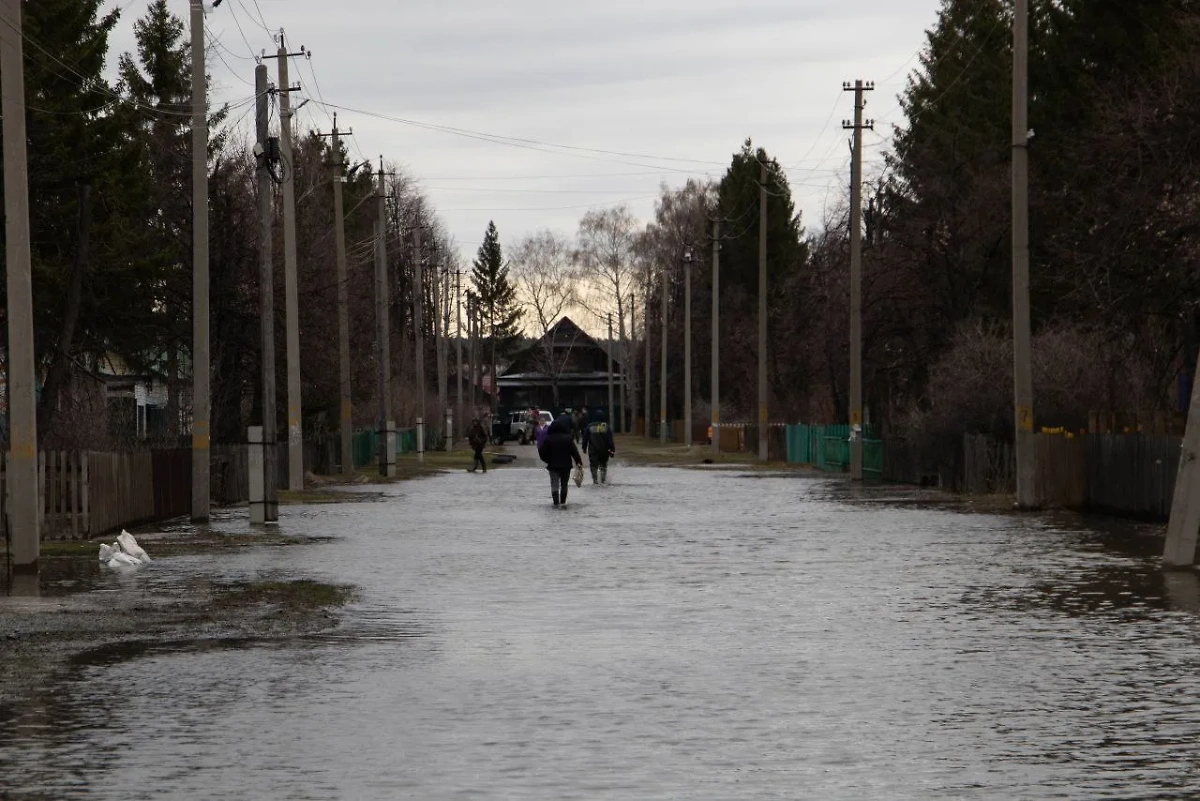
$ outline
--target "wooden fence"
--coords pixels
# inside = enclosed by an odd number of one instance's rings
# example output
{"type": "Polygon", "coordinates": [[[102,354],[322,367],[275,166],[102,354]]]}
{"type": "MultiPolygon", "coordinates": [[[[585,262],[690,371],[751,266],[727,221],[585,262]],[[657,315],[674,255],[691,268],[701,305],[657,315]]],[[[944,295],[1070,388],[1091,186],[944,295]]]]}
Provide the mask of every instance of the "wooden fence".
{"type": "Polygon", "coordinates": [[[105,533],[123,527],[155,519],[153,455],[150,451],[127,453],[88,453],[89,473],[88,493],[91,505],[91,514],[88,535],[105,533]]]}

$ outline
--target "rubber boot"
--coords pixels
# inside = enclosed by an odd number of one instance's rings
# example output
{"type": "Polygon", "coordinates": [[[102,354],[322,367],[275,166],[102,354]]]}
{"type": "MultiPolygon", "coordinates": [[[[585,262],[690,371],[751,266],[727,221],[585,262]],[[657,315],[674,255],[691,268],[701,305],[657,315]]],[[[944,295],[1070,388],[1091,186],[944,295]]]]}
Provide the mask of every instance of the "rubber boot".
{"type": "Polygon", "coordinates": [[[607,464],[602,464],[599,469],[600,477],[600,482],[605,485],[607,481],[607,464]]]}
{"type": "Polygon", "coordinates": [[[560,504],[559,494],[552,490],[552,498],[554,507],[558,507],[560,504]]]}
{"type": "Polygon", "coordinates": [[[594,485],[599,483],[598,474],[598,468],[596,464],[591,464],[590,469],[592,480],[594,485]]]}
{"type": "Polygon", "coordinates": [[[560,491],[560,502],[562,506],[565,506],[566,504],[568,489],[564,484],[560,491]]]}

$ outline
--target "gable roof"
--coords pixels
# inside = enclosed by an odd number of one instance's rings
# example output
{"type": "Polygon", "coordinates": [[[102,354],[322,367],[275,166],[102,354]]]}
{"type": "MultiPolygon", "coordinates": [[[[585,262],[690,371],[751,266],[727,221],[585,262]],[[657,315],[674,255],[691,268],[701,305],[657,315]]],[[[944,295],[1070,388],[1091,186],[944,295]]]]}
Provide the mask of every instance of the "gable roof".
{"type": "MultiPolygon", "coordinates": [[[[500,375],[500,379],[509,376],[540,372],[538,361],[548,343],[555,349],[594,349],[607,356],[608,350],[588,334],[567,316],[563,316],[540,338],[531,345],[517,354],[507,368],[500,375]]],[[[614,356],[614,368],[619,374],[619,366],[614,356]]]]}

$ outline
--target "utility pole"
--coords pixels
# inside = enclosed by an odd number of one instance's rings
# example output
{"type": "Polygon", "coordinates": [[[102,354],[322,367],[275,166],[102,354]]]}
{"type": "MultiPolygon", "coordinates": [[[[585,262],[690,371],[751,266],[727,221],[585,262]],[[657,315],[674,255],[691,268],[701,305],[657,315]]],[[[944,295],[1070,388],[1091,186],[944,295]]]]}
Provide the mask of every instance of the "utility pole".
{"type": "Polygon", "coordinates": [[[644,390],[645,406],[644,438],[648,441],[652,438],[651,372],[652,357],[651,348],[649,322],[651,318],[651,275],[649,259],[647,261],[644,300],[644,337],[645,343],[644,376],[645,386],[644,390]]]}
{"type": "Polygon", "coordinates": [[[630,325],[629,346],[624,354],[625,360],[623,367],[623,379],[625,384],[626,392],[631,407],[630,424],[630,430],[636,434],[636,421],[639,414],[636,381],[635,353],[636,349],[636,295],[631,292],[630,303],[630,325]]]}
{"type": "Polygon", "coordinates": [[[661,290],[661,336],[660,381],[660,444],[665,445],[667,440],[667,349],[668,297],[666,270],[664,268],[661,278],[662,283],[661,290]]]}
{"type": "Polygon", "coordinates": [[[851,262],[850,333],[850,467],[852,481],[863,480],[862,447],[863,430],[862,346],[862,243],[861,219],[862,129],[873,129],[873,120],[863,121],[864,91],[874,90],[874,83],[857,80],[853,84],[843,83],[843,91],[854,91],[855,116],[853,122],[843,121],[843,129],[853,129],[853,147],[851,169],[850,230],[851,262]]]}
{"type": "Polygon", "coordinates": [[[394,477],[396,473],[395,452],[390,390],[391,386],[390,330],[389,318],[386,241],[387,237],[386,178],[383,158],[380,154],[377,193],[376,247],[375,246],[377,339],[379,410],[379,470],[382,477],[394,477]]]}
{"type": "Polygon", "coordinates": [[[1013,31],[1012,180],[1012,254],[1014,365],[1015,448],[1017,503],[1020,508],[1028,509],[1037,506],[1035,478],[1036,458],[1033,428],[1033,396],[1029,278],[1028,187],[1028,131],[1027,108],[1028,78],[1028,0],[1015,0],[1013,31]]]}
{"type": "MultiPolygon", "coordinates": [[[[210,512],[210,418],[211,408],[210,361],[207,146],[208,142],[207,98],[203,8],[201,0],[190,0],[192,84],[193,292],[192,484],[191,519],[195,522],[207,522],[210,512]]],[[[11,93],[5,88],[4,96],[9,97],[11,93]]]]}
{"type": "Polygon", "coordinates": [[[613,374],[613,358],[612,354],[614,343],[613,339],[612,318],[612,314],[608,313],[607,317],[608,327],[608,345],[607,349],[608,359],[607,363],[608,371],[607,382],[608,396],[609,418],[610,422],[615,419],[613,374]]]}
{"type": "Polygon", "coordinates": [[[424,453],[424,418],[426,406],[426,396],[423,339],[423,259],[420,228],[418,224],[413,231],[414,267],[415,280],[414,291],[414,324],[416,375],[420,399],[419,414],[416,421],[417,454],[419,462],[423,463],[424,453]]]}
{"type": "Polygon", "coordinates": [[[351,385],[349,322],[348,280],[343,202],[343,190],[344,164],[342,160],[340,135],[335,111],[331,130],[332,178],[334,201],[334,230],[336,254],[336,271],[338,323],[340,404],[340,448],[341,470],[343,475],[351,475],[354,471],[352,448],[353,425],[351,385]]]}
{"type": "Polygon", "coordinates": [[[8,353],[8,386],[10,446],[7,471],[8,519],[14,572],[36,575],[39,569],[40,543],[40,496],[38,484],[34,338],[32,312],[31,249],[29,216],[25,89],[21,1],[2,0],[0,7],[3,18],[0,28],[0,89],[2,93],[4,189],[7,275],[8,353]]]}
{"type": "Polygon", "coordinates": [[[435,317],[434,337],[437,380],[438,412],[446,426],[443,438],[443,450],[450,450],[453,436],[451,410],[447,400],[447,359],[445,335],[445,328],[448,323],[448,275],[445,274],[440,252],[435,249],[435,256],[433,274],[433,294],[435,317]]]}
{"type": "Polygon", "coordinates": [[[465,433],[466,427],[463,406],[463,366],[461,280],[462,270],[455,270],[455,293],[457,366],[456,379],[457,383],[456,402],[456,424],[465,433]]]}
{"type": "Polygon", "coordinates": [[[261,372],[262,388],[261,409],[264,449],[264,498],[265,520],[270,522],[278,520],[277,477],[277,439],[276,412],[274,312],[272,243],[272,196],[270,166],[274,144],[268,134],[268,82],[266,65],[260,63],[255,67],[258,155],[257,176],[260,223],[260,274],[261,372]]]}
{"type": "Polygon", "coordinates": [[[301,491],[304,486],[302,411],[298,309],[297,248],[293,159],[292,150],[290,92],[300,87],[291,87],[288,76],[289,58],[294,55],[308,55],[303,47],[298,54],[289,54],[286,48],[284,31],[280,29],[277,55],[278,77],[278,90],[280,97],[280,145],[284,169],[282,190],[284,226],[286,341],[287,353],[288,486],[291,491],[301,491]]]}
{"type": "MultiPolygon", "coordinates": [[[[1175,568],[1188,568],[1194,564],[1200,520],[1200,382],[1192,381],[1191,398],[1186,422],[1163,556],[1164,567],[1175,568]]],[[[1196,376],[1200,376],[1200,361],[1199,359],[1196,376]]]]}
{"type": "Polygon", "coordinates": [[[685,315],[684,348],[685,354],[684,373],[684,442],[689,449],[692,445],[692,397],[691,374],[692,365],[691,344],[691,268],[693,257],[692,246],[687,246],[685,253],[685,315]]]}
{"type": "Polygon", "coordinates": [[[711,221],[713,226],[712,241],[712,315],[711,370],[711,403],[712,451],[715,455],[720,452],[720,402],[719,379],[720,368],[719,353],[719,256],[720,248],[719,229],[720,221],[715,218],[711,221]]]}
{"type": "Polygon", "coordinates": [[[760,163],[759,267],[758,342],[758,442],[759,460],[768,461],[768,418],[767,395],[767,258],[767,167],[765,163],[760,163]]]}

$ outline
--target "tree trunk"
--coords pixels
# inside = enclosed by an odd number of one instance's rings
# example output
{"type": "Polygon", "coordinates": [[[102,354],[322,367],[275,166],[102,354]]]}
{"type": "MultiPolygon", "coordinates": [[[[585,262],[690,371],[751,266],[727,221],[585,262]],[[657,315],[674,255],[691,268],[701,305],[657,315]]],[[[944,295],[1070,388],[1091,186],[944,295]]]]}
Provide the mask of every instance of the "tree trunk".
{"type": "Polygon", "coordinates": [[[79,205],[77,222],[78,246],[72,269],[58,346],[45,382],[37,411],[37,428],[46,434],[51,432],[62,393],[69,386],[74,367],[72,359],[74,335],[80,311],[83,280],[88,261],[90,220],[91,214],[90,185],[81,183],[78,187],[79,195],[79,205]]]}

